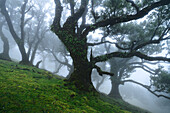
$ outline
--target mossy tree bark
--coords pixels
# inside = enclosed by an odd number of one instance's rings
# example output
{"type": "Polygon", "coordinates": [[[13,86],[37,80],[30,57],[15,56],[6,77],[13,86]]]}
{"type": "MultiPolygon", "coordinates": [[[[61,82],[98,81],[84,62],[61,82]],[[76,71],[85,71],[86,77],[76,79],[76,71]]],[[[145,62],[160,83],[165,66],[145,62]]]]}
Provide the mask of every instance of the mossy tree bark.
{"type": "Polygon", "coordinates": [[[71,56],[73,60],[74,70],[69,79],[69,81],[70,81],[74,82],[77,87],[84,90],[92,88],[91,78],[91,74],[93,66],[91,62],[88,61],[87,56],[87,51],[88,47],[86,43],[86,38],[78,37],[80,36],[73,32],[72,28],[70,27],[69,26],[73,26],[71,24],[69,25],[67,29],[61,29],[62,31],[55,32],[58,36],[62,41],[66,47],[69,52],[70,52],[70,56],[71,56]]]}

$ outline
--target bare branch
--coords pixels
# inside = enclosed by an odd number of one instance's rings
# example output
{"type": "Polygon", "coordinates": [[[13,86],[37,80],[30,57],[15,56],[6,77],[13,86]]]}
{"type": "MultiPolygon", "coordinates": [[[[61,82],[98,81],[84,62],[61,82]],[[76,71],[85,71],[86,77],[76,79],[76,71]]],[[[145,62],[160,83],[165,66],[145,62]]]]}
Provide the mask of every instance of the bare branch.
{"type": "Polygon", "coordinates": [[[116,42],[116,46],[118,49],[125,50],[130,50],[132,48],[128,47],[125,47],[127,48],[122,47],[117,43],[116,42]]]}
{"type": "Polygon", "coordinates": [[[21,19],[20,26],[21,32],[21,36],[20,36],[22,41],[24,41],[25,37],[25,33],[24,29],[25,25],[25,20],[26,8],[28,1],[29,0],[24,0],[24,3],[21,7],[21,16],[20,21],[21,19]]]}
{"type": "Polygon", "coordinates": [[[81,18],[85,11],[88,4],[88,0],[81,0],[81,5],[78,11],[68,18],[67,19],[64,25],[62,26],[64,27],[68,26],[67,27],[69,26],[70,28],[70,25],[73,25],[71,27],[73,27],[74,28],[77,23],[77,21],[81,18]]]}
{"type": "Polygon", "coordinates": [[[63,9],[63,6],[62,8],[60,0],[54,0],[56,5],[55,12],[55,16],[51,29],[52,31],[56,31],[61,28],[60,22],[63,9]]]}
{"type": "Polygon", "coordinates": [[[146,63],[142,61],[143,62],[136,62],[128,63],[127,66],[134,65],[139,65],[140,67],[138,68],[141,68],[146,71],[154,75],[156,74],[154,72],[156,71],[143,63],[146,63]]]}
{"type": "Polygon", "coordinates": [[[29,7],[25,12],[25,14],[29,12],[34,6],[33,5],[29,7]]]}
{"type": "Polygon", "coordinates": [[[88,26],[90,25],[86,25],[86,17],[88,10],[87,6],[82,16],[82,22],[79,29],[77,30],[79,30],[78,33],[82,33],[83,30],[88,26]]]}
{"type": "Polygon", "coordinates": [[[5,7],[6,0],[1,0],[0,2],[0,6],[1,12],[4,16],[7,22],[10,32],[11,33],[13,37],[16,42],[19,42],[20,40],[19,36],[17,35],[15,31],[11,20],[7,10],[6,9],[6,5],[5,7]]]}
{"type": "Polygon", "coordinates": [[[170,97],[160,94],[160,95],[155,93],[155,91],[152,91],[150,88],[150,86],[145,85],[141,83],[137,82],[133,80],[125,80],[120,83],[124,84],[126,82],[131,82],[139,85],[146,89],[153,94],[158,97],[163,97],[167,99],[170,99],[170,97]]]}
{"type": "Polygon", "coordinates": [[[40,61],[38,61],[36,65],[35,66],[35,67],[39,68],[39,66],[42,61],[41,59],[40,61]]]}
{"type": "Polygon", "coordinates": [[[160,37],[159,40],[166,40],[164,39],[163,39],[165,35],[168,35],[166,34],[170,31],[170,27],[166,27],[168,28],[165,28],[160,37]]]}
{"type": "Polygon", "coordinates": [[[153,65],[160,63],[159,61],[153,62],[148,61],[144,60],[142,60],[142,63],[145,63],[153,65]]]}
{"type": "Polygon", "coordinates": [[[95,63],[100,62],[106,61],[111,58],[113,57],[128,58],[135,56],[139,57],[139,58],[151,61],[159,60],[160,61],[166,61],[170,62],[170,58],[162,57],[151,57],[146,55],[139,52],[138,52],[132,51],[134,52],[123,52],[125,53],[121,52],[114,52],[107,54],[95,57],[94,60],[95,63]]]}
{"type": "MultiPolygon", "coordinates": [[[[150,40],[154,40],[153,39],[155,36],[158,29],[162,23],[159,21],[158,22],[157,27],[155,29],[153,35],[152,35],[150,40]]],[[[158,15],[158,20],[160,20],[160,17],[158,15]]]]}
{"type": "Polygon", "coordinates": [[[117,44],[115,42],[105,41],[104,42],[94,43],[87,43],[88,46],[95,46],[108,43],[113,44],[117,44]]]}
{"type": "Polygon", "coordinates": [[[63,65],[66,65],[67,66],[71,69],[73,66],[69,64],[67,58],[65,56],[65,61],[62,61],[58,59],[53,50],[47,49],[46,50],[48,51],[52,54],[56,61],[63,65]]]}
{"type": "Polygon", "coordinates": [[[149,70],[142,66],[133,66],[134,69],[139,68],[140,68],[149,73],[153,75],[155,75],[155,73],[150,70],[149,70]]]}
{"type": "Polygon", "coordinates": [[[28,22],[35,16],[32,15],[31,17],[26,19],[24,23],[26,26],[27,22],[28,22]]]}
{"type": "Polygon", "coordinates": [[[138,7],[134,2],[135,1],[129,0],[125,0],[130,3],[131,3],[131,5],[135,8],[137,13],[139,12],[139,8],[138,7]]]}
{"type": "Polygon", "coordinates": [[[151,40],[147,42],[145,42],[135,47],[134,50],[137,50],[148,45],[153,44],[159,44],[161,41],[169,39],[167,36],[166,38],[159,40],[160,39],[156,40],[151,40]]]}
{"type": "Polygon", "coordinates": [[[99,20],[99,16],[96,12],[95,14],[94,7],[94,0],[91,0],[91,6],[92,4],[91,8],[92,6],[91,11],[91,13],[95,21],[95,24],[98,18],[99,20]]]}
{"type": "Polygon", "coordinates": [[[74,0],[69,0],[69,2],[71,9],[71,16],[75,15],[74,14],[74,7],[75,5],[74,0]]]}
{"type": "Polygon", "coordinates": [[[142,64],[142,68],[146,71],[154,75],[157,73],[155,73],[156,71],[155,70],[150,68],[149,66],[142,64]]]}
{"type": "Polygon", "coordinates": [[[161,91],[165,90],[165,88],[160,88],[162,89],[157,89],[152,92],[156,92],[154,93],[158,92],[163,92],[161,91]]]}
{"type": "Polygon", "coordinates": [[[100,70],[102,69],[96,65],[93,67],[96,68],[100,76],[102,76],[104,74],[112,76],[114,76],[114,74],[109,72],[104,71],[100,70]]]}
{"type": "Polygon", "coordinates": [[[57,68],[53,73],[56,74],[59,72],[63,65],[63,64],[60,63],[58,67],[57,68]]]}

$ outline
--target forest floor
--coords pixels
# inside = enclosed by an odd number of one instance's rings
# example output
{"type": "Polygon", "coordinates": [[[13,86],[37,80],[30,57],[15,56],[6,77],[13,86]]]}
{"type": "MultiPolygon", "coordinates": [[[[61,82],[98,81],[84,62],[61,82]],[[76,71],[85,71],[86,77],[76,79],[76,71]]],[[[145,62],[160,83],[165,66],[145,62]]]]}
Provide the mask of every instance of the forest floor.
{"type": "Polygon", "coordinates": [[[130,112],[137,113],[146,113],[147,111],[141,109],[119,100],[112,99],[103,95],[97,93],[91,92],[85,92],[77,90],[74,85],[67,85],[66,81],[64,81],[60,76],[53,75],[49,72],[33,67],[22,65],[17,64],[17,63],[0,60],[0,113],[132,113],[130,112]]]}

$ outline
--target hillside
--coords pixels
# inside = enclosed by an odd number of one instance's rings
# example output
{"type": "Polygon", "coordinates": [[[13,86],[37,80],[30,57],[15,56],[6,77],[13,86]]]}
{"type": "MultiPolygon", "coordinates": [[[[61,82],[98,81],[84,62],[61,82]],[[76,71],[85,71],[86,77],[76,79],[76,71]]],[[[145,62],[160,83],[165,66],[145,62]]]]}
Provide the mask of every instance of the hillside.
{"type": "Polygon", "coordinates": [[[96,93],[90,92],[83,92],[76,89],[74,85],[66,85],[66,82],[59,77],[53,75],[49,72],[32,67],[21,65],[11,62],[0,60],[0,113],[27,113],[25,112],[32,113],[126,113],[135,112],[133,113],[141,112],[145,112],[137,108],[126,103],[111,99],[107,98],[96,93]],[[102,100],[109,100],[111,104],[102,100]]]}

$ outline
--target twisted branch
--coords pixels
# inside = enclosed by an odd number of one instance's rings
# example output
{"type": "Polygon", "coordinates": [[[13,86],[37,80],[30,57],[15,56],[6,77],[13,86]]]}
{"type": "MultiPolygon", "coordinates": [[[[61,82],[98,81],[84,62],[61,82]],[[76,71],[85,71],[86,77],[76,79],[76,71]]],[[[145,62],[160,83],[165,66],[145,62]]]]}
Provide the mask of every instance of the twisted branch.
{"type": "Polygon", "coordinates": [[[150,88],[150,86],[145,85],[141,83],[137,82],[133,80],[125,80],[120,83],[123,84],[126,82],[131,82],[139,85],[146,89],[153,94],[158,97],[163,97],[167,99],[170,99],[170,97],[160,94],[156,94],[154,90],[153,92],[150,88]]]}

